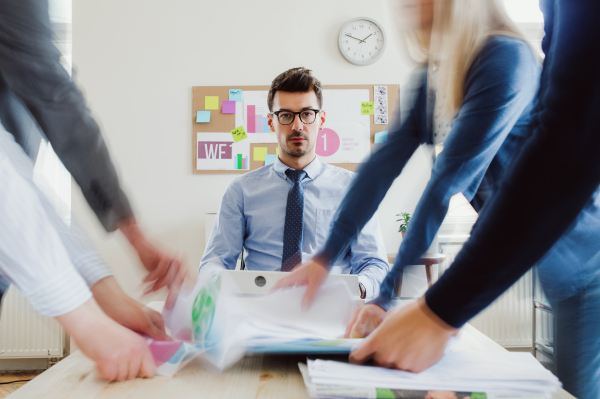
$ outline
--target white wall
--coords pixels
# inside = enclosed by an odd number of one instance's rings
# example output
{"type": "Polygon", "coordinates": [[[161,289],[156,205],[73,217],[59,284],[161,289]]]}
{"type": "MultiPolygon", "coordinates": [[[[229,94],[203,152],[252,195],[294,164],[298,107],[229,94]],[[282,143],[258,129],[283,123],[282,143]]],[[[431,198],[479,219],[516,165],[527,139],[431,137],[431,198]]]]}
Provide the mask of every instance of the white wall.
{"type": "MultiPolygon", "coordinates": [[[[91,109],[100,124],[125,188],[141,223],[153,238],[185,253],[191,270],[197,268],[204,249],[204,213],[216,211],[225,188],[235,175],[192,175],[191,87],[205,85],[268,85],[276,75],[291,67],[302,66],[309,67],[324,84],[404,84],[411,67],[402,56],[382,0],[310,0],[301,2],[282,0],[233,1],[179,0],[114,0],[92,1],[73,0],[73,58],[78,82],[86,94],[91,109]],[[379,62],[367,67],[357,67],[346,62],[337,51],[337,36],[344,22],[359,15],[371,17],[383,24],[390,38],[385,54],[379,62]]],[[[142,272],[135,257],[120,234],[106,235],[76,188],[73,203],[74,212],[84,226],[128,293],[137,296],[142,272]]],[[[403,211],[412,212],[428,177],[426,156],[419,152],[404,174],[393,186],[378,212],[388,252],[396,252],[400,241],[395,215],[403,211]]],[[[148,301],[161,295],[142,298],[148,301]]]]}

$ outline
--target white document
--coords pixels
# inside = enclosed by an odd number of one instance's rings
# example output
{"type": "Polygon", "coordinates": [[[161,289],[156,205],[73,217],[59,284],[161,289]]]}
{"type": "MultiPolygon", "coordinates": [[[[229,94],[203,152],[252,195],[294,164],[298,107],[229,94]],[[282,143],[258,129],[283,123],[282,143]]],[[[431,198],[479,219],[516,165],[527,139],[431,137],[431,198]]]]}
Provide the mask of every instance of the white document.
{"type": "Polygon", "coordinates": [[[267,100],[268,95],[268,91],[243,91],[243,125],[246,132],[250,134],[261,133],[268,133],[268,129],[264,124],[264,119],[268,117],[269,112],[267,100]],[[249,124],[249,120],[255,122],[251,127],[249,124]],[[250,114],[250,110],[254,109],[254,113],[250,114]]]}
{"type": "Polygon", "coordinates": [[[530,392],[553,393],[561,384],[556,377],[546,369],[529,353],[486,351],[475,352],[467,351],[450,351],[437,363],[421,373],[415,373],[378,367],[354,365],[340,362],[320,360],[309,361],[308,368],[312,383],[316,384],[415,390],[436,390],[474,392],[530,392]]]}
{"type": "Polygon", "coordinates": [[[357,89],[355,90],[323,90],[323,109],[326,113],[326,119],[323,130],[319,132],[316,148],[320,161],[328,163],[360,163],[370,154],[370,115],[361,115],[361,102],[370,102],[368,89],[357,89]]]}
{"type": "Polygon", "coordinates": [[[243,299],[247,314],[246,322],[254,327],[253,331],[254,337],[267,337],[289,339],[289,341],[297,339],[319,339],[330,340],[342,337],[354,311],[357,306],[347,285],[340,282],[332,282],[322,286],[318,293],[312,306],[306,311],[301,310],[301,300],[306,290],[305,286],[278,290],[264,296],[243,299]]]}

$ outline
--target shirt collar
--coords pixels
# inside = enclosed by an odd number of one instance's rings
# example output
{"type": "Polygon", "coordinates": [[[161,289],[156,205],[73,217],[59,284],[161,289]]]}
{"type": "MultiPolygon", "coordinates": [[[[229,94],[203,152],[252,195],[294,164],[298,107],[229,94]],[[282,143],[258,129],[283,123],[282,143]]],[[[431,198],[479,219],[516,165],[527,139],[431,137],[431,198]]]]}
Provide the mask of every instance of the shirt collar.
{"type": "MultiPolygon", "coordinates": [[[[322,171],[322,164],[316,155],[315,159],[308,165],[303,169],[307,174],[307,175],[311,180],[315,180],[322,171]]],[[[278,156],[274,163],[274,171],[281,177],[285,179],[287,178],[285,172],[289,169],[293,169],[284,164],[280,160],[278,156]]]]}

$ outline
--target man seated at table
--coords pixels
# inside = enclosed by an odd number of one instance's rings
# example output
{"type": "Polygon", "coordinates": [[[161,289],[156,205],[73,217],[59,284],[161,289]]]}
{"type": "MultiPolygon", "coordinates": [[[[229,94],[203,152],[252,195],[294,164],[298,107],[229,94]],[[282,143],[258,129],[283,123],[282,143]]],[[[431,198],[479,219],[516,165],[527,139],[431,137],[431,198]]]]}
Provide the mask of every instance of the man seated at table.
{"type": "MultiPolygon", "coordinates": [[[[321,162],[316,156],[315,144],[326,119],[326,114],[322,107],[322,84],[306,68],[293,68],[279,75],[272,83],[268,96],[268,125],[277,135],[279,154],[274,163],[242,175],[231,182],[225,193],[204,255],[200,265],[200,273],[215,273],[225,268],[234,271],[241,250],[247,270],[290,271],[296,266],[310,259],[324,243],[334,216],[354,176],[353,172],[321,162]]],[[[363,299],[377,296],[379,287],[389,268],[378,222],[375,216],[365,227],[355,243],[350,246],[344,256],[334,264],[333,272],[358,274],[359,286],[363,299]]]]}

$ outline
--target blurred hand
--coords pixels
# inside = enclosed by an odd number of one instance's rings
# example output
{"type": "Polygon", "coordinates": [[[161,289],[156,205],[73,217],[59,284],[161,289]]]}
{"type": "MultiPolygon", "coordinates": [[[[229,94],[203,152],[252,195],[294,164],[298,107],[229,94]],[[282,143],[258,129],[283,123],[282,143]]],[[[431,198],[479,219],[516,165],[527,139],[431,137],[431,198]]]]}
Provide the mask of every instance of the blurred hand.
{"type": "Polygon", "coordinates": [[[180,291],[182,285],[187,278],[194,281],[194,277],[189,274],[184,261],[174,256],[169,255],[159,249],[148,241],[134,219],[130,218],[120,222],[118,226],[138,254],[140,260],[146,269],[150,272],[143,280],[144,283],[150,282],[154,282],[150,288],[144,293],[156,291],[163,287],[168,287],[169,291],[165,305],[166,309],[171,309],[180,291]]]}
{"type": "Polygon", "coordinates": [[[372,358],[377,365],[384,367],[393,368],[415,372],[421,372],[436,363],[442,356],[450,337],[458,330],[448,325],[444,322],[427,307],[424,298],[420,298],[418,301],[389,314],[377,328],[368,336],[360,347],[351,353],[350,358],[351,363],[360,364],[372,358]]]}
{"type": "Polygon", "coordinates": [[[108,316],[115,321],[123,326],[135,331],[145,334],[155,339],[162,340],[170,340],[171,338],[166,334],[161,314],[145,306],[134,300],[125,294],[120,287],[113,276],[109,276],[99,281],[92,287],[92,291],[97,303],[108,316]]]}
{"type": "Polygon", "coordinates": [[[309,261],[308,263],[298,266],[288,275],[278,280],[274,285],[271,290],[302,285],[306,285],[307,289],[302,300],[302,308],[306,310],[311,306],[318,290],[328,276],[329,272],[326,266],[314,261],[309,261]]]}
{"type": "Polygon", "coordinates": [[[367,336],[379,326],[387,315],[387,312],[377,305],[371,304],[366,304],[355,310],[351,320],[347,326],[345,333],[344,338],[363,338],[367,336]]]}
{"type": "Polygon", "coordinates": [[[95,362],[101,377],[109,381],[121,381],[128,379],[152,377],[156,371],[156,365],[144,338],[133,332],[119,325],[105,315],[96,304],[92,298],[85,303],[71,312],[57,317],[58,321],[75,341],[83,353],[95,362]]]}

